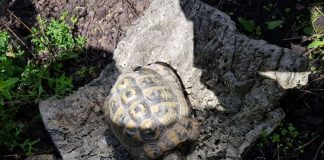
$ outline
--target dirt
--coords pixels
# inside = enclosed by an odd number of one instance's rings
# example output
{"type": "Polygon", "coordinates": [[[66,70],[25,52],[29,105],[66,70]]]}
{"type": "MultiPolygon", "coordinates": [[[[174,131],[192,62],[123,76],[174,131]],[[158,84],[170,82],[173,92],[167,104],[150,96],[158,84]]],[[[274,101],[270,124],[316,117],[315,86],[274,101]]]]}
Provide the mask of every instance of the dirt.
{"type": "MultiPolygon", "coordinates": [[[[88,37],[87,48],[86,54],[82,55],[78,62],[69,64],[66,70],[68,74],[72,75],[83,66],[88,67],[94,66],[98,72],[90,74],[85,77],[74,76],[75,89],[82,86],[98,76],[100,70],[111,61],[112,54],[118,43],[125,35],[128,28],[142,13],[149,5],[149,0],[55,0],[51,1],[39,0],[3,0],[2,4],[13,13],[11,14],[0,5],[0,29],[6,29],[9,27],[21,40],[26,42],[30,31],[14,17],[16,16],[29,27],[35,26],[36,16],[39,13],[48,19],[58,17],[65,11],[68,11],[70,16],[75,16],[79,19],[76,26],[83,26],[74,30],[75,34],[81,34],[88,37]]],[[[310,42],[305,29],[311,25],[309,8],[316,2],[313,0],[288,0],[284,1],[270,0],[203,0],[205,2],[229,14],[233,20],[237,23],[238,28],[252,38],[264,39],[269,42],[283,47],[296,48],[302,51],[306,51],[306,45],[310,42]],[[242,17],[246,19],[253,20],[255,24],[261,28],[261,36],[255,33],[246,31],[238,21],[237,17],[242,17]],[[268,30],[267,22],[280,19],[285,21],[279,28],[268,30]]],[[[324,105],[324,81],[315,75],[311,80],[314,80],[309,85],[299,90],[289,91],[280,105],[286,110],[287,116],[287,122],[293,123],[301,132],[310,131],[318,133],[320,135],[314,142],[307,146],[307,149],[304,154],[292,156],[295,158],[281,157],[283,159],[313,159],[321,142],[324,140],[324,105]]],[[[31,121],[30,130],[35,132],[26,133],[26,138],[39,139],[39,143],[34,147],[34,154],[52,153],[59,156],[53,144],[42,123],[38,113],[37,104],[32,104],[20,111],[21,120],[31,121]]],[[[266,157],[272,160],[275,148],[268,148],[269,152],[265,156],[261,154],[259,148],[253,147],[247,155],[247,159],[262,159],[259,157],[266,157]]],[[[4,148],[0,148],[2,155],[21,155],[21,151],[17,150],[12,152],[4,148]]],[[[317,157],[323,160],[323,154],[317,157]]],[[[12,156],[7,159],[14,159],[14,156],[12,156]]]]}
{"type": "Polygon", "coordinates": [[[76,86],[81,86],[89,82],[96,77],[97,77],[101,69],[107,64],[111,62],[111,56],[119,41],[124,37],[128,27],[133,23],[148,6],[150,1],[146,0],[112,0],[108,1],[102,0],[95,0],[81,1],[77,0],[63,1],[38,1],[34,0],[33,2],[38,13],[41,13],[42,17],[51,18],[57,18],[64,13],[62,12],[68,11],[69,17],[73,16],[77,17],[78,20],[75,27],[82,26],[75,29],[75,34],[85,35],[88,39],[87,44],[87,51],[85,55],[81,57],[81,61],[77,65],[73,64],[68,72],[74,73],[83,66],[86,67],[96,66],[97,72],[89,75],[91,77],[75,77],[75,82],[76,86]]]}
{"type": "MultiPolygon", "coordinates": [[[[111,62],[112,54],[118,43],[125,35],[127,29],[142,13],[149,6],[149,1],[147,0],[95,0],[82,1],[76,0],[50,1],[40,0],[5,0],[1,3],[0,10],[0,29],[11,30],[19,39],[17,43],[21,40],[28,45],[28,40],[30,33],[28,29],[36,25],[36,17],[39,13],[44,19],[59,18],[65,11],[68,11],[69,17],[76,16],[78,20],[74,30],[74,34],[85,35],[88,39],[86,47],[86,53],[82,55],[76,62],[63,64],[68,67],[64,69],[67,74],[73,76],[74,87],[76,89],[86,84],[98,76],[100,72],[105,66],[111,62]],[[91,67],[95,68],[95,72],[81,76],[73,74],[83,67],[89,68],[91,67]],[[83,26],[78,29],[77,26],[83,26]]],[[[39,141],[33,149],[34,154],[54,154],[58,157],[60,157],[48,134],[41,120],[37,104],[31,103],[30,105],[22,107],[17,116],[19,121],[30,121],[27,127],[28,133],[25,133],[23,138],[36,139],[39,141]]],[[[0,154],[1,158],[10,159],[24,159],[23,151],[19,150],[10,151],[6,148],[0,147],[1,152],[0,154]]],[[[24,49],[28,51],[28,46],[23,46],[24,49]]]]}

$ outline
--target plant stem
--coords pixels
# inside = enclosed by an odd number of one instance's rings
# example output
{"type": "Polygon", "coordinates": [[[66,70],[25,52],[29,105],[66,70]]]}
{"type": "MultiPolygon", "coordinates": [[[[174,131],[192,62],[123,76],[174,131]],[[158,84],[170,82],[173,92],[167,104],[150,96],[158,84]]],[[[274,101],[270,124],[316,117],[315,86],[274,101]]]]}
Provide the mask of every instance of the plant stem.
{"type": "Polygon", "coordinates": [[[1,6],[8,12],[13,16],[24,26],[25,26],[26,30],[27,28],[32,34],[32,30],[23,22],[21,22],[23,21],[19,19],[21,18],[19,18],[11,11],[5,6],[0,2],[0,6],[1,6]]]}

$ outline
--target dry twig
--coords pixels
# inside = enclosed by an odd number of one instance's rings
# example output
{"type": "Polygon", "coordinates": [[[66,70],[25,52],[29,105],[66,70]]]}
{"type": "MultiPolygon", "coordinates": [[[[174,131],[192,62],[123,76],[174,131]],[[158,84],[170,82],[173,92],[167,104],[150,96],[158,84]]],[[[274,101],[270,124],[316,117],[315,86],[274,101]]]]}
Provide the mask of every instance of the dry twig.
{"type": "Polygon", "coordinates": [[[317,139],[319,136],[318,134],[317,136],[316,136],[309,141],[303,145],[302,145],[295,149],[295,151],[297,151],[307,146],[317,139]]]}
{"type": "Polygon", "coordinates": [[[15,34],[16,33],[9,28],[11,27],[5,26],[19,41],[26,47],[28,48],[28,46],[15,34]]]}
{"type": "Polygon", "coordinates": [[[32,30],[21,20],[19,19],[21,18],[19,18],[11,11],[5,6],[0,2],[0,6],[1,6],[8,12],[18,20],[16,21],[18,21],[24,26],[32,33],[32,30]]]}
{"type": "Polygon", "coordinates": [[[313,160],[316,160],[319,153],[321,149],[324,144],[324,141],[322,141],[322,142],[318,148],[315,156],[313,160]]]}

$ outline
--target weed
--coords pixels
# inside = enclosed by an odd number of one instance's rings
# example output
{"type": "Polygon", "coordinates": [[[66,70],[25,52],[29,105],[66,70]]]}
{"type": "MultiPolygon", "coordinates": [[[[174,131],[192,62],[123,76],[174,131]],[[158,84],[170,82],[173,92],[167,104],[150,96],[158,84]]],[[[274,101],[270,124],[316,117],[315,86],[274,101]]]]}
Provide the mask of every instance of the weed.
{"type": "Polygon", "coordinates": [[[311,43],[308,45],[308,48],[312,49],[316,48],[320,48],[324,47],[324,38],[323,40],[324,37],[318,36],[316,36],[315,40],[311,43]]]}
{"type": "Polygon", "coordinates": [[[312,10],[312,14],[311,18],[312,24],[312,30],[315,34],[311,37],[313,37],[313,41],[308,45],[308,48],[311,49],[309,54],[308,57],[312,62],[311,70],[314,72],[321,73],[319,74],[324,74],[324,67],[323,63],[324,57],[324,37],[323,32],[324,34],[324,30],[323,26],[317,25],[315,23],[319,18],[324,17],[324,15],[319,7],[314,6],[312,10]]]}
{"type": "MultiPolygon", "coordinates": [[[[65,21],[67,14],[63,14],[59,20],[53,19],[51,21],[47,21],[43,19],[39,16],[37,16],[37,21],[40,27],[32,29],[32,37],[33,35],[32,41],[34,45],[34,48],[38,55],[44,55],[55,59],[56,60],[65,60],[70,59],[77,58],[79,53],[84,49],[86,38],[82,36],[79,36],[75,38],[71,32],[71,28],[65,21]],[[49,53],[53,56],[48,56],[49,53]]],[[[76,20],[72,18],[74,22],[76,20]]]]}
{"type": "MultiPolygon", "coordinates": [[[[0,32],[0,52],[3,53],[1,54],[6,53],[7,49],[8,51],[9,39],[10,37],[7,32],[2,32],[4,31],[0,32]]],[[[2,54],[1,56],[3,56],[2,54]]]]}
{"type": "Polygon", "coordinates": [[[237,19],[239,23],[243,26],[244,29],[252,34],[256,35],[257,36],[258,36],[262,35],[261,28],[260,26],[256,26],[254,21],[253,20],[249,20],[242,17],[238,17],[237,19]]]}
{"type": "Polygon", "coordinates": [[[315,37],[313,41],[308,46],[309,49],[311,49],[309,54],[308,57],[312,62],[311,65],[311,71],[316,73],[323,74],[324,72],[324,66],[322,62],[324,59],[324,49],[323,51],[324,45],[324,37],[322,36],[313,36],[315,37]]]}
{"type": "Polygon", "coordinates": [[[270,3],[268,5],[264,5],[263,8],[265,10],[269,12],[271,12],[277,9],[277,5],[275,2],[274,4],[270,3]]]}
{"type": "Polygon", "coordinates": [[[290,13],[291,12],[291,8],[286,8],[284,9],[286,13],[290,13]]]}
{"type": "Polygon", "coordinates": [[[266,22],[267,26],[268,29],[271,30],[275,29],[276,28],[281,27],[284,22],[284,20],[272,20],[274,21],[270,21],[266,22]]]}
{"type": "Polygon", "coordinates": [[[303,142],[307,141],[311,139],[316,136],[316,134],[311,132],[307,132],[303,133],[298,130],[292,123],[287,123],[289,124],[282,123],[279,127],[275,133],[271,134],[267,133],[268,132],[264,130],[261,134],[259,143],[257,145],[261,152],[262,153],[263,153],[269,148],[276,148],[276,150],[272,153],[280,152],[276,154],[290,154],[292,153],[299,154],[294,152],[298,151],[301,155],[304,151],[304,146],[303,142]]]}
{"type": "Polygon", "coordinates": [[[76,72],[75,75],[81,77],[86,77],[84,76],[92,74],[96,72],[98,68],[94,66],[92,66],[88,68],[84,66],[76,72]]]}
{"type": "MultiPolygon", "coordinates": [[[[32,155],[33,151],[33,146],[39,141],[26,138],[22,138],[29,132],[27,129],[30,124],[19,120],[17,113],[21,107],[39,102],[40,100],[53,95],[58,96],[63,96],[71,92],[73,88],[71,77],[65,75],[62,70],[64,61],[73,59],[78,57],[84,50],[86,38],[81,36],[74,36],[71,31],[72,29],[66,22],[67,12],[57,20],[53,19],[49,21],[42,19],[39,15],[37,18],[38,25],[32,29],[31,41],[33,45],[31,51],[25,53],[19,46],[13,44],[14,39],[5,31],[0,31],[0,138],[0,147],[5,147],[12,151],[19,149],[23,151],[28,156],[32,155]],[[30,55],[34,55],[31,60],[30,55]]],[[[76,22],[76,18],[71,18],[74,24],[76,22]]]]}

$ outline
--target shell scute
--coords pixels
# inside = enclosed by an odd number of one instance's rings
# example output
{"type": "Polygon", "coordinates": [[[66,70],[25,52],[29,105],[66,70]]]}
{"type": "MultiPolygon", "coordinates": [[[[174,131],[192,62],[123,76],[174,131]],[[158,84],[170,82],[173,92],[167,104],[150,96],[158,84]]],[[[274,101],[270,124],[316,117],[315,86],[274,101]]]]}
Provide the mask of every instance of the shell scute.
{"type": "Polygon", "coordinates": [[[109,116],[110,126],[115,135],[124,147],[133,155],[139,157],[147,157],[151,159],[156,158],[162,155],[166,152],[174,148],[188,139],[189,129],[191,130],[190,123],[182,122],[184,118],[189,117],[190,111],[189,105],[187,104],[181,88],[180,83],[176,76],[171,69],[161,65],[154,64],[152,65],[143,67],[136,71],[120,75],[112,89],[109,96],[106,100],[104,110],[107,110],[109,114],[106,112],[105,116],[109,116]]]}
{"type": "Polygon", "coordinates": [[[143,90],[144,97],[151,101],[156,102],[172,101],[176,101],[177,97],[176,96],[172,90],[172,88],[168,86],[155,86],[157,87],[153,87],[143,90]]]}
{"type": "Polygon", "coordinates": [[[160,103],[151,107],[152,113],[160,123],[166,127],[175,123],[178,121],[178,104],[174,102],[163,102],[165,103],[160,103]]]}
{"type": "Polygon", "coordinates": [[[122,91],[121,92],[121,102],[124,104],[130,104],[131,102],[132,101],[139,98],[140,93],[140,89],[136,87],[132,86],[133,87],[130,87],[122,91]]]}
{"type": "Polygon", "coordinates": [[[128,111],[130,116],[135,122],[140,123],[143,119],[148,118],[149,118],[150,114],[150,110],[148,105],[144,103],[138,102],[133,103],[129,108],[128,111]]]}
{"type": "Polygon", "coordinates": [[[159,123],[158,123],[151,118],[143,120],[141,124],[140,125],[140,131],[141,137],[145,140],[154,140],[158,139],[161,133],[161,129],[159,125],[159,123]]]}

